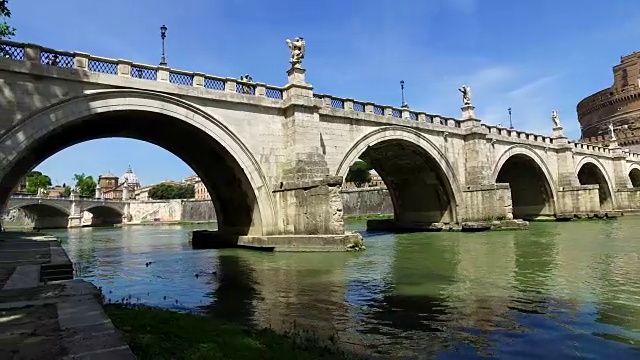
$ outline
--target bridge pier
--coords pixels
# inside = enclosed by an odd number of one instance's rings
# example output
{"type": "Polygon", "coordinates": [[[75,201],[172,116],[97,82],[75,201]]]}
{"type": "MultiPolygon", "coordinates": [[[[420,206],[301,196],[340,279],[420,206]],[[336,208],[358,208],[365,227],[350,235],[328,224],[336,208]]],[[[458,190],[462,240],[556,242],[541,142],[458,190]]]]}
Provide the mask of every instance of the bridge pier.
{"type": "Polygon", "coordinates": [[[68,218],[68,223],[67,228],[75,228],[82,227],[82,215],[70,215],[68,218]]]}

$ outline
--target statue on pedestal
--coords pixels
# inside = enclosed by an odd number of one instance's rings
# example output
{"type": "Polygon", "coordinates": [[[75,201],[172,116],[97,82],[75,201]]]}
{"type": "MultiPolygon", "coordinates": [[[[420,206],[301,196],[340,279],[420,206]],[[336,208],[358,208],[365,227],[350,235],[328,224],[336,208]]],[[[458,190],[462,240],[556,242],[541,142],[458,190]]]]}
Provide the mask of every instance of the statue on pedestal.
{"type": "Polygon", "coordinates": [[[239,80],[242,82],[241,85],[241,90],[243,94],[252,94],[252,92],[253,86],[246,84],[247,83],[253,83],[253,79],[252,78],[249,74],[245,74],[245,75],[240,76],[239,80]]]}
{"type": "Polygon", "coordinates": [[[291,52],[291,57],[289,61],[293,67],[301,67],[302,60],[304,59],[305,53],[305,40],[301,37],[296,37],[293,41],[289,39],[286,39],[286,42],[291,52]]]}
{"type": "Polygon", "coordinates": [[[470,106],[471,104],[471,89],[469,86],[465,85],[462,86],[462,87],[458,89],[460,91],[462,95],[463,105],[466,106],[470,106]]]}
{"type": "Polygon", "coordinates": [[[551,119],[553,121],[555,129],[556,128],[561,127],[560,119],[559,118],[558,111],[556,110],[552,110],[551,119]]]}
{"type": "Polygon", "coordinates": [[[616,136],[615,136],[613,123],[609,123],[608,127],[610,131],[611,135],[611,141],[616,141],[616,136]]]}

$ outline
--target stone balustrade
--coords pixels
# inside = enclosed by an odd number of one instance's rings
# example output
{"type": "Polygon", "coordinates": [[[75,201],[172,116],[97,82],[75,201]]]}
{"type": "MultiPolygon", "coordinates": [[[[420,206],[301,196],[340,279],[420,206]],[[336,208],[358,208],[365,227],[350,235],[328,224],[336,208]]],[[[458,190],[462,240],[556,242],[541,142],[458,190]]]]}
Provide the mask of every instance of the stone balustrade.
{"type": "Polygon", "coordinates": [[[118,76],[128,77],[145,81],[162,81],[181,86],[190,86],[219,91],[229,91],[252,96],[261,96],[273,99],[282,100],[283,88],[260,83],[247,82],[232,78],[227,78],[187,71],[174,69],[162,66],[136,63],[127,60],[106,58],[84,53],[57,50],[36,45],[2,40],[0,44],[0,56],[13,59],[39,63],[44,65],[85,70],[90,72],[118,76]]]}
{"type": "Polygon", "coordinates": [[[314,98],[322,100],[323,106],[335,109],[341,109],[347,111],[372,114],[376,115],[389,117],[411,121],[423,122],[440,125],[461,128],[460,122],[458,119],[431,114],[424,112],[411,110],[408,108],[401,108],[390,106],[374,104],[370,102],[360,101],[348,98],[341,98],[331,95],[314,93],[314,98]]]}

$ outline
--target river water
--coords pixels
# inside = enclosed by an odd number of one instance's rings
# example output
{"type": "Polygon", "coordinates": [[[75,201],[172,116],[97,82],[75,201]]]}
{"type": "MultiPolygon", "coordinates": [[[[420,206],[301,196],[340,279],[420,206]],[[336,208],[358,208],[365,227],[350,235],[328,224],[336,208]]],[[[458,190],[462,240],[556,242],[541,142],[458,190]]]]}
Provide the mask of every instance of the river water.
{"type": "MultiPolygon", "coordinates": [[[[557,223],[533,223],[528,231],[468,233],[379,234],[363,233],[367,250],[359,253],[271,253],[236,249],[214,250],[192,250],[187,240],[192,226],[151,226],[104,229],[80,229],[57,233],[76,267],[76,276],[87,280],[102,288],[105,295],[113,301],[122,299],[179,310],[197,311],[277,330],[309,329],[321,336],[335,336],[348,348],[371,355],[395,358],[427,358],[452,359],[497,356],[501,358],[570,358],[639,359],[640,352],[640,218],[624,217],[616,220],[557,223]]],[[[352,230],[364,230],[364,222],[348,224],[352,230]]]]}

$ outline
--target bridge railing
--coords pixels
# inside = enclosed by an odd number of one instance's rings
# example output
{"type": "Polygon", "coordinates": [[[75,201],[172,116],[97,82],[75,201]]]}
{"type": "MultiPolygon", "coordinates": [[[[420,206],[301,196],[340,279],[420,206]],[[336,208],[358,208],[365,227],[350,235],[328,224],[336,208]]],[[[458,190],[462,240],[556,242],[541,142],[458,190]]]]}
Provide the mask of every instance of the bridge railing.
{"type": "Polygon", "coordinates": [[[411,110],[407,108],[400,108],[391,106],[375,104],[371,102],[367,102],[346,98],[340,98],[332,95],[313,93],[314,98],[323,100],[323,106],[325,107],[350,111],[373,114],[411,121],[423,122],[453,127],[460,127],[460,123],[458,119],[411,110]]]}
{"type": "Polygon", "coordinates": [[[484,124],[480,124],[488,130],[489,134],[501,135],[517,139],[527,140],[547,144],[553,144],[553,138],[546,136],[542,135],[514,129],[504,128],[506,127],[484,124]]]}
{"type": "MultiPolygon", "coordinates": [[[[36,199],[59,200],[72,200],[71,196],[52,196],[44,195],[46,196],[36,195],[15,194],[11,195],[11,199],[36,199]]],[[[102,201],[113,202],[120,202],[127,201],[129,200],[115,199],[97,199],[93,197],[79,196],[75,198],[78,200],[102,201]]]]}
{"type": "Polygon", "coordinates": [[[12,60],[34,62],[49,66],[80,69],[95,73],[127,77],[135,79],[150,81],[162,81],[177,85],[197,87],[218,91],[228,91],[250,96],[260,96],[278,100],[283,100],[283,88],[262,83],[248,82],[232,78],[219,77],[202,73],[179,70],[167,67],[136,63],[126,60],[106,58],[79,52],[72,52],[52,49],[33,44],[21,43],[5,40],[0,40],[0,57],[8,58],[12,60]]]}
{"type": "Polygon", "coordinates": [[[612,152],[610,148],[598,145],[590,144],[579,142],[572,142],[575,148],[577,149],[596,152],[605,154],[609,155],[612,152]]]}

